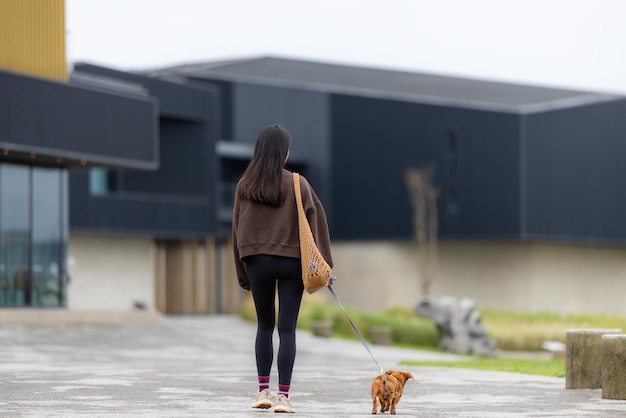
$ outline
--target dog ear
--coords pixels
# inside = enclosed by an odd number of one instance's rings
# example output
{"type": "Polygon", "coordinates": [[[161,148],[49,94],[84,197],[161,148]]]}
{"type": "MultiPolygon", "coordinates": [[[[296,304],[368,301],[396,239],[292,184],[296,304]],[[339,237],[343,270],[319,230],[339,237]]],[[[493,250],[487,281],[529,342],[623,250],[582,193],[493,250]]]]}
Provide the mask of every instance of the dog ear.
{"type": "Polygon", "coordinates": [[[412,379],[415,383],[419,383],[410,372],[406,372],[405,374],[406,380],[412,379]]]}

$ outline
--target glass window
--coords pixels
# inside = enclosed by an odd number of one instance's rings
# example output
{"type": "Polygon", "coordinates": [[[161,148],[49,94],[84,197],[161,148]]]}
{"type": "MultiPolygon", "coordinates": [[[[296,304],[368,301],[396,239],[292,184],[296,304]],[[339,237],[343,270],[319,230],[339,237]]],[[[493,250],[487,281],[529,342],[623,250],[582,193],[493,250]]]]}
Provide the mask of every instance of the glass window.
{"type": "Polygon", "coordinates": [[[2,164],[0,168],[0,306],[17,306],[32,305],[33,282],[30,273],[30,204],[30,169],[25,166],[2,164]]]}
{"type": "Polygon", "coordinates": [[[65,306],[66,270],[65,262],[68,233],[68,179],[67,170],[39,168],[8,164],[0,164],[0,306],[65,306]]]}
{"type": "Polygon", "coordinates": [[[92,168],[89,173],[89,180],[90,190],[91,194],[96,195],[102,195],[106,194],[109,190],[108,179],[108,171],[105,169],[96,168],[92,168]]]}
{"type": "Polygon", "coordinates": [[[67,291],[67,285],[70,281],[69,270],[67,263],[68,259],[67,249],[67,245],[69,238],[69,174],[67,168],[60,171],[61,191],[61,209],[62,207],[60,223],[61,221],[61,263],[62,269],[61,274],[63,285],[61,289],[61,297],[60,306],[67,306],[66,299],[67,291]]]}
{"type": "Polygon", "coordinates": [[[56,169],[33,168],[32,229],[32,274],[34,278],[33,304],[40,306],[61,306],[63,298],[62,293],[65,286],[63,271],[64,242],[63,238],[62,217],[64,206],[62,188],[63,175],[61,171],[56,169]]]}

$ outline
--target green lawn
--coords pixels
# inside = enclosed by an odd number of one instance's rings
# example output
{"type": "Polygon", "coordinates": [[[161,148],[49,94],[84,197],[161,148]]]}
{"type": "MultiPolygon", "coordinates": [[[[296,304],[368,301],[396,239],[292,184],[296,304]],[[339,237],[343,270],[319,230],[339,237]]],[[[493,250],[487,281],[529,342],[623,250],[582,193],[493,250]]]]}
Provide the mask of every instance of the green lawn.
{"type": "Polygon", "coordinates": [[[432,361],[425,361],[421,362],[407,361],[401,362],[404,364],[414,366],[443,367],[464,368],[482,370],[523,373],[555,377],[565,377],[565,361],[563,358],[553,359],[531,359],[525,358],[521,359],[511,358],[469,358],[468,360],[444,362],[432,361]]]}
{"type": "Polygon", "coordinates": [[[581,313],[559,314],[542,312],[530,313],[519,313],[501,310],[489,309],[480,309],[482,322],[491,336],[497,340],[498,346],[501,350],[524,351],[540,351],[542,343],[546,341],[557,341],[564,342],[567,329],[602,328],[616,328],[626,331],[626,317],[622,316],[585,314],[581,313]]]}

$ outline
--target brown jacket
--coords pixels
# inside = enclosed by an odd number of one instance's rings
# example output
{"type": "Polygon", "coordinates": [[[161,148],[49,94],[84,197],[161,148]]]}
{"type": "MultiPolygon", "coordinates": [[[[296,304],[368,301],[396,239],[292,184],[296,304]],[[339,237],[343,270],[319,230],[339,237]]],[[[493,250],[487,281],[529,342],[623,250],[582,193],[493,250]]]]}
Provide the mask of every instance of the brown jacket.
{"type": "MultiPolygon", "coordinates": [[[[285,191],[285,200],[280,207],[274,207],[245,199],[241,199],[237,190],[233,213],[232,232],[234,256],[238,281],[242,288],[249,290],[250,286],[245,258],[252,255],[263,254],[300,258],[297,211],[292,173],[283,168],[282,186],[285,191]]],[[[304,209],[315,240],[322,255],[332,268],[332,259],[330,247],[330,240],[326,217],[322,204],[306,179],[300,175],[301,190],[304,209]]]]}

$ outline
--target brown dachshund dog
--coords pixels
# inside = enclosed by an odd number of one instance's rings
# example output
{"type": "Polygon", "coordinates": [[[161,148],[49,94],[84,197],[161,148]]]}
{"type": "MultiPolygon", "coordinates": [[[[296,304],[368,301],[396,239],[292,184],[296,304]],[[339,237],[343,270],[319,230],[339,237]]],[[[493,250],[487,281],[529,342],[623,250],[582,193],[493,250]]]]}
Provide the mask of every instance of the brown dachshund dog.
{"type": "Polygon", "coordinates": [[[372,414],[376,414],[379,404],[381,413],[388,411],[392,414],[396,414],[396,406],[402,395],[404,386],[407,381],[411,379],[418,383],[414,378],[411,373],[393,370],[387,370],[386,372],[376,377],[372,383],[371,390],[373,405],[372,410],[372,414]]]}

